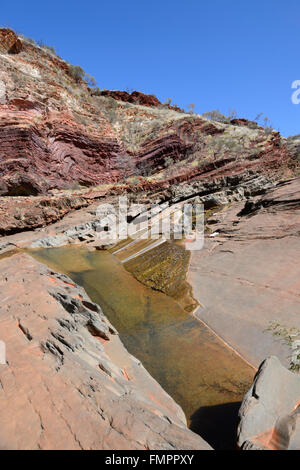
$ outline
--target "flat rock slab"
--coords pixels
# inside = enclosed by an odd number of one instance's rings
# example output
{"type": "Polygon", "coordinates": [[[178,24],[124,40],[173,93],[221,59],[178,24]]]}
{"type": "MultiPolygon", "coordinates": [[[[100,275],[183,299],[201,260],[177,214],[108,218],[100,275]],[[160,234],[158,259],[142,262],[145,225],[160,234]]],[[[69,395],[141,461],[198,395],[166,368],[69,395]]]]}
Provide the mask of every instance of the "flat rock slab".
{"type": "Polygon", "coordinates": [[[300,376],[287,370],[276,357],[271,356],[262,363],[257,373],[253,383],[250,389],[243,400],[239,413],[238,442],[239,447],[246,450],[254,449],[269,450],[300,450],[300,376]]]}
{"type": "Polygon", "coordinates": [[[183,411],[149,374],[138,360],[129,354],[122,344],[116,331],[103,314],[100,307],[89,299],[84,290],[67,277],[54,272],[25,254],[16,254],[0,260],[0,339],[6,345],[6,362],[0,365],[0,449],[184,449],[211,449],[206,442],[187,428],[183,411]]]}
{"type": "Polygon", "coordinates": [[[218,221],[212,228],[218,235],[213,238],[206,237],[203,251],[191,251],[191,261],[188,279],[193,288],[193,292],[200,305],[196,313],[197,317],[202,320],[257,368],[267,356],[275,355],[288,367],[291,350],[268,330],[273,322],[289,328],[300,328],[299,310],[300,306],[300,236],[300,178],[279,185],[262,198],[258,197],[248,209],[249,213],[242,214],[245,207],[245,203],[236,203],[217,214],[218,221]]]}

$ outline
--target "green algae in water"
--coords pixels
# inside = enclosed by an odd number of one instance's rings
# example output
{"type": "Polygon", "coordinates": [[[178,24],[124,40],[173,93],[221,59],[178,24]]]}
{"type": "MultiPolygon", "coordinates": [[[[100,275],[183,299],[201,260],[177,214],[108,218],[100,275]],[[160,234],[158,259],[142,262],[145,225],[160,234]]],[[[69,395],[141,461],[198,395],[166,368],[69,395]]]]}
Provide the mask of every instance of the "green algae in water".
{"type": "Polygon", "coordinates": [[[20,251],[17,248],[15,249],[13,249],[5,252],[1,254],[0,255],[0,260],[11,257],[12,256],[18,253],[20,251]]]}
{"type": "Polygon", "coordinates": [[[133,258],[129,259],[132,255],[135,255],[145,248],[153,245],[153,240],[147,239],[134,241],[129,238],[126,243],[122,242],[109,250],[118,259],[124,263],[124,267],[139,281],[146,286],[158,291],[162,292],[172,297],[188,312],[193,312],[199,303],[193,298],[191,286],[186,282],[186,274],[188,269],[190,258],[190,252],[186,250],[182,244],[183,240],[177,240],[167,241],[133,258]]]}
{"type": "Polygon", "coordinates": [[[151,282],[151,287],[156,289],[161,290],[171,296],[175,295],[177,291],[185,281],[186,272],[188,267],[190,253],[184,249],[184,247],[167,242],[166,242],[153,249],[127,262],[126,263],[126,269],[131,270],[137,276],[141,277],[141,280],[151,282]]]}
{"type": "Polygon", "coordinates": [[[189,422],[192,415],[201,408],[240,401],[252,382],[254,370],[229,349],[198,320],[184,311],[176,301],[162,293],[154,291],[138,282],[113,255],[105,251],[97,251],[91,252],[84,248],[72,247],[33,250],[29,251],[36,259],[47,264],[52,268],[68,275],[77,283],[83,286],[92,300],[98,303],[114,326],[118,329],[121,339],[131,354],[137,357],[151,374],[183,409],[189,422]]]}

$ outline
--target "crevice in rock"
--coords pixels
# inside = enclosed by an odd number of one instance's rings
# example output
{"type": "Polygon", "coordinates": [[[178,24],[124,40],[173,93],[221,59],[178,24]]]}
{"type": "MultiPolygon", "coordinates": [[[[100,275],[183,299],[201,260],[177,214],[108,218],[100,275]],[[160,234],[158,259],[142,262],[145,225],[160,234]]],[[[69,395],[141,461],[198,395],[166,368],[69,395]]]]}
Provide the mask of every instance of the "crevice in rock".
{"type": "Polygon", "coordinates": [[[22,333],[24,334],[27,339],[27,340],[32,341],[33,338],[29,331],[29,329],[27,327],[23,326],[21,322],[19,320],[18,322],[18,326],[22,333]]]}

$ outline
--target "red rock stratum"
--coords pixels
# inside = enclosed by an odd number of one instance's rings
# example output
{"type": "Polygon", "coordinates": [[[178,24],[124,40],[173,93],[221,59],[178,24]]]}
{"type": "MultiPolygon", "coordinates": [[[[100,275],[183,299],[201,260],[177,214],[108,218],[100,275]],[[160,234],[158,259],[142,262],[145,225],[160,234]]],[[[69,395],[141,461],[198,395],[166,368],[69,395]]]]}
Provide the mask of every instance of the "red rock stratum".
{"type": "Polygon", "coordinates": [[[162,105],[156,97],[138,92],[100,91],[89,87],[81,77],[74,77],[74,67],[63,60],[48,48],[38,46],[7,29],[1,29],[0,37],[0,195],[22,196],[35,195],[55,189],[64,189],[120,182],[131,176],[135,181],[126,180],[129,189],[151,189],[184,181],[207,180],[226,175],[240,175],[252,171],[272,174],[286,171],[295,165],[295,155],[290,154],[286,141],[276,132],[268,132],[254,123],[239,119],[226,123],[211,121],[195,114],[189,114],[167,104],[162,105]]]}

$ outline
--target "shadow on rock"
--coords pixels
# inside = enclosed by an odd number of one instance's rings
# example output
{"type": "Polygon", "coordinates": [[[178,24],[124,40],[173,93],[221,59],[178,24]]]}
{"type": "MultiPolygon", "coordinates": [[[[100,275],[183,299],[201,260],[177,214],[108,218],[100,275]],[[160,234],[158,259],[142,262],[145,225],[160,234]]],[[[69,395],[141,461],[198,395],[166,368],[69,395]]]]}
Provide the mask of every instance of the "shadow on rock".
{"type": "Polygon", "coordinates": [[[190,429],[201,436],[205,440],[216,450],[232,450],[236,449],[238,414],[241,402],[235,402],[218,405],[202,407],[197,410],[191,417],[190,429]]]}

